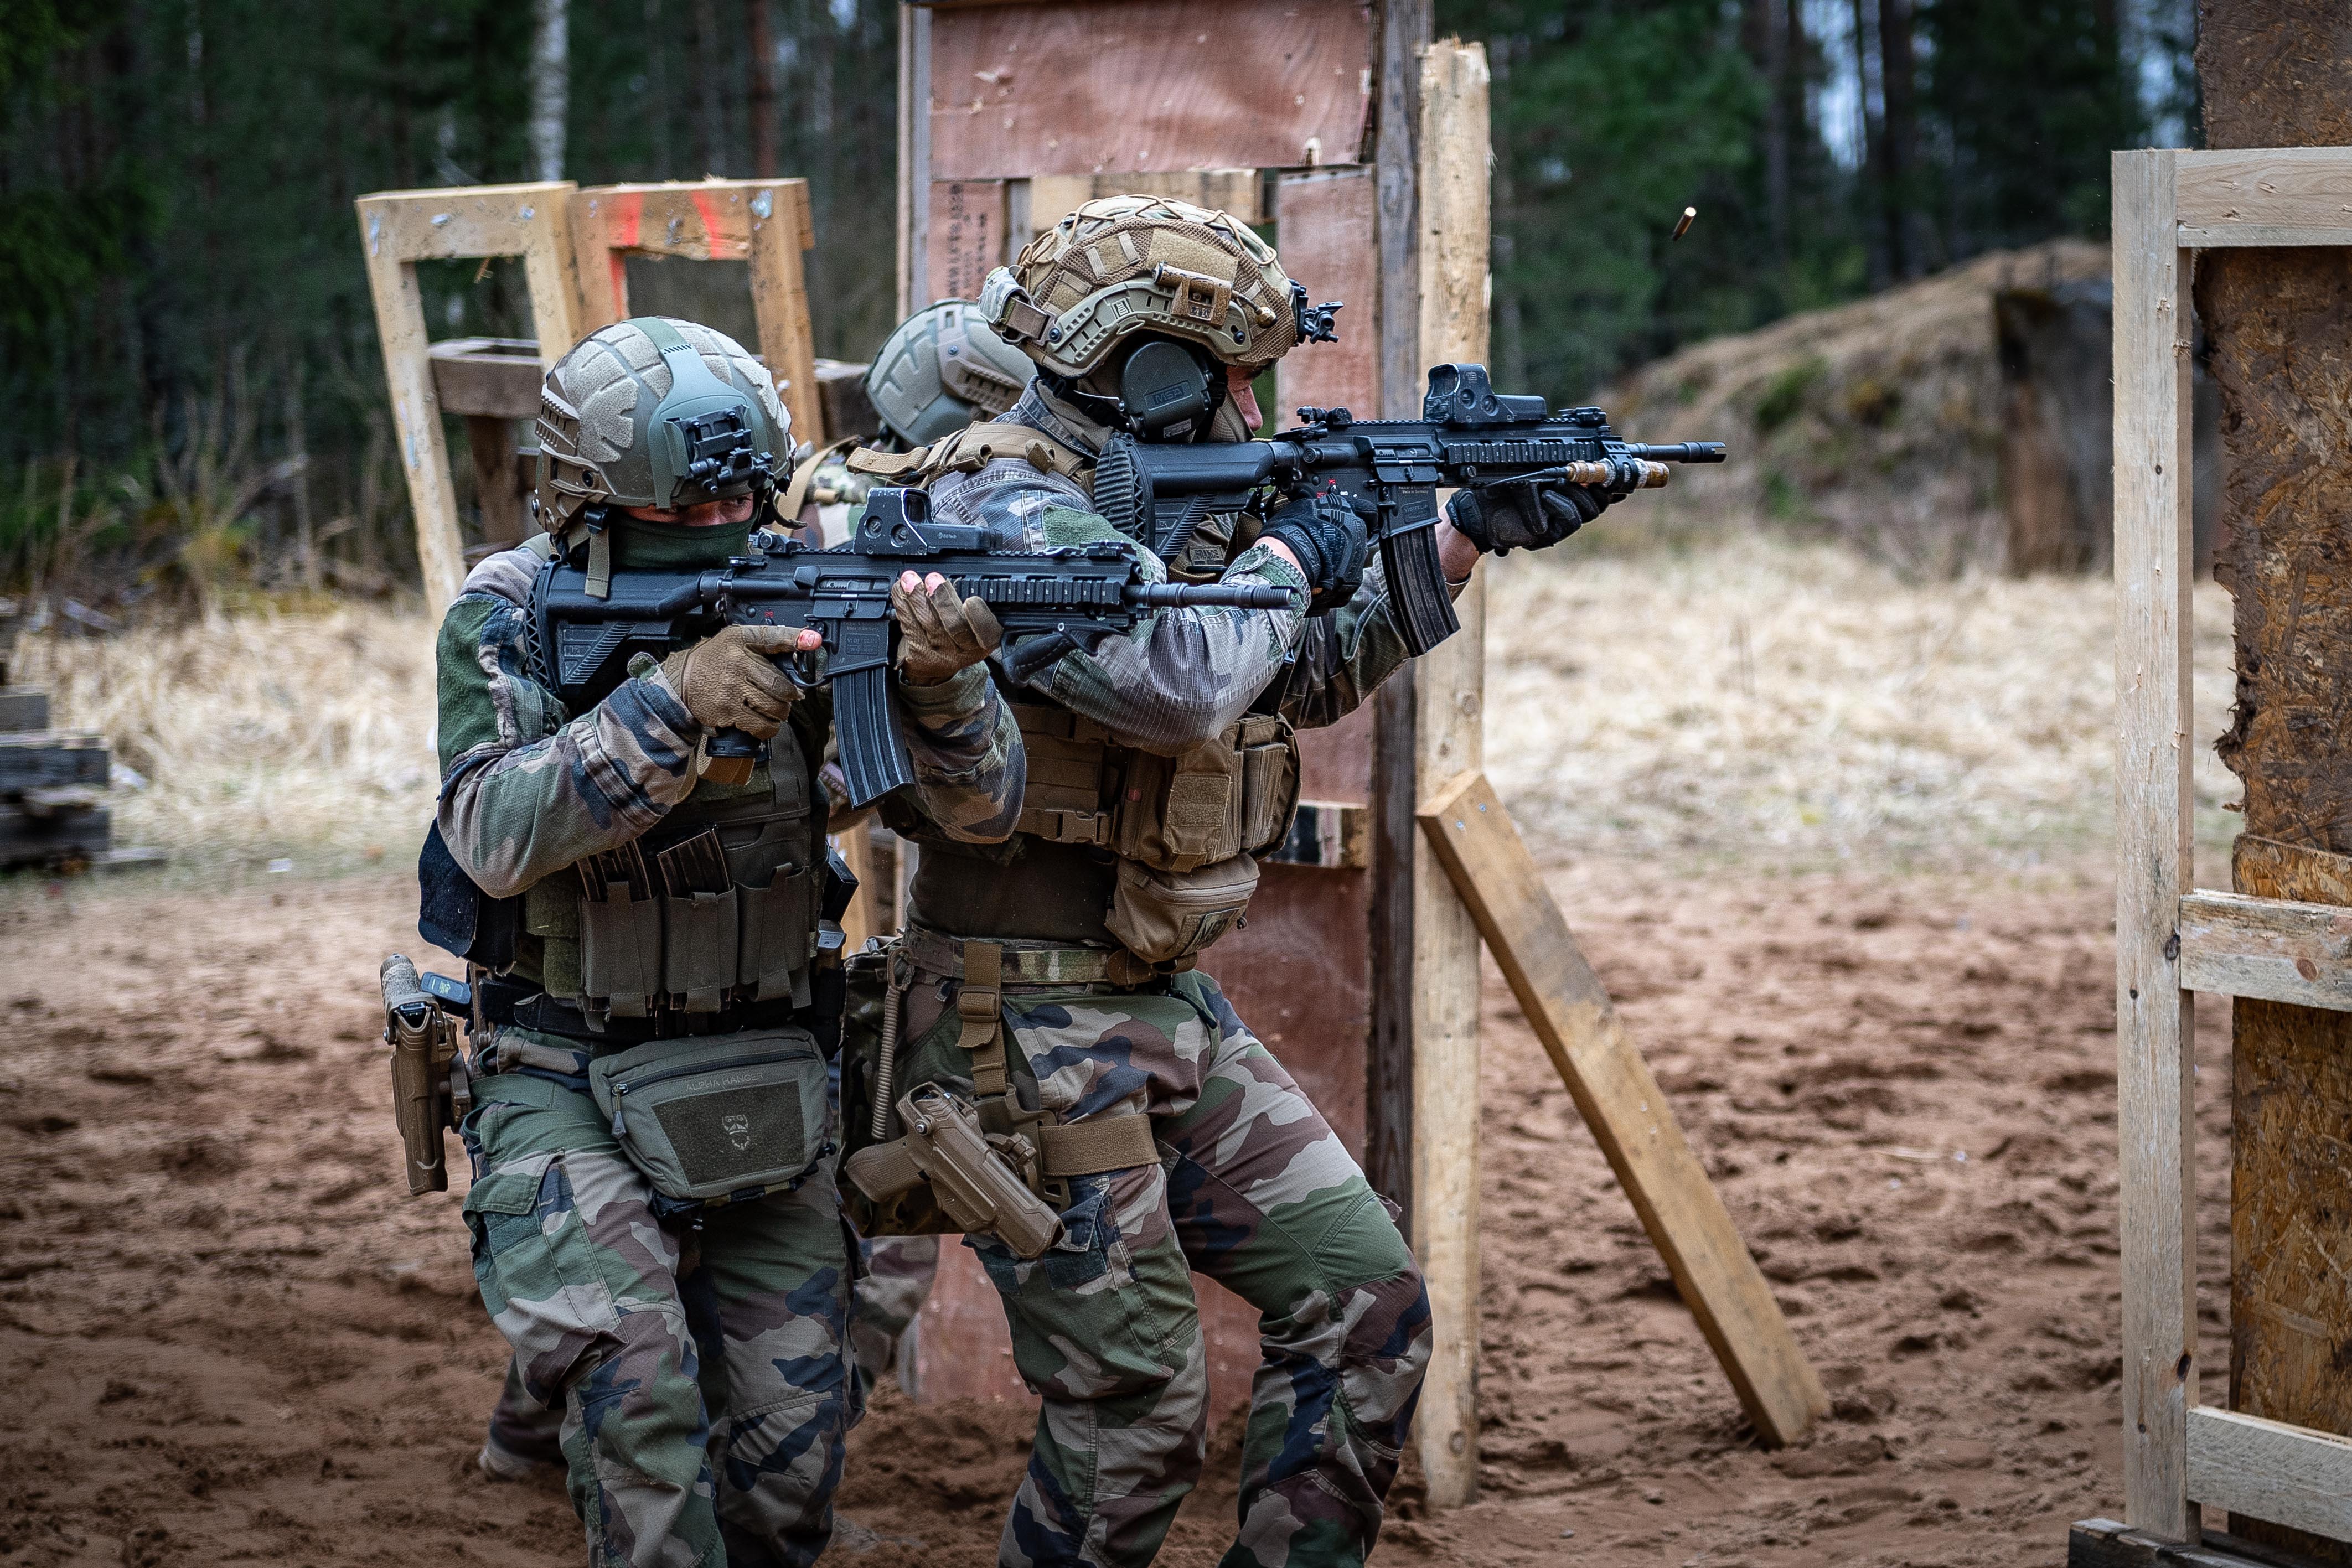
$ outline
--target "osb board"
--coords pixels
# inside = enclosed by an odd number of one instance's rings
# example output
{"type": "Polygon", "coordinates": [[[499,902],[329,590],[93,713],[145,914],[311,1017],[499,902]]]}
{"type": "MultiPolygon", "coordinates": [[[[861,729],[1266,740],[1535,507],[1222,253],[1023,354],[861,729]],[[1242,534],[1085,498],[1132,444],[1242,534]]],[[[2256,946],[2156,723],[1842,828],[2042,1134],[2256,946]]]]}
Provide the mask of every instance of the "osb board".
{"type": "Polygon", "coordinates": [[[950,9],[934,13],[930,37],[930,177],[937,180],[1226,168],[1281,168],[1355,162],[1367,130],[1373,34],[1370,6],[1349,0],[1242,0],[1212,7],[1180,0],[1136,0],[1108,5],[1062,3],[950,9]]]}
{"type": "Polygon", "coordinates": [[[1343,301],[1346,306],[1338,315],[1338,341],[1301,345],[1284,359],[1276,371],[1279,408],[1265,410],[1274,427],[1287,426],[1298,406],[1345,407],[1365,417],[1378,417],[1379,406],[1378,249],[1375,174],[1369,168],[1283,176],[1277,183],[1276,203],[1276,245],[1286,273],[1307,288],[1312,302],[1343,301]]]}
{"type": "Polygon", "coordinates": [[[976,299],[989,270],[1003,263],[1008,186],[1003,180],[983,181],[934,181],[930,187],[926,246],[929,298],[935,300],[951,298],[976,299]]]}

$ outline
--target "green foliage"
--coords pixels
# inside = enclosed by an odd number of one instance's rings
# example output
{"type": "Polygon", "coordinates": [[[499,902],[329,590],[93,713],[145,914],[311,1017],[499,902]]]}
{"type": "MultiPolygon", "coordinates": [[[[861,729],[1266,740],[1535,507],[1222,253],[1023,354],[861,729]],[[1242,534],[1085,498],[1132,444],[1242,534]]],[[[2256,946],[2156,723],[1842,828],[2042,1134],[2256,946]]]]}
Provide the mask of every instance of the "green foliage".
{"type": "Polygon", "coordinates": [[[1759,394],[1753,414],[1759,434],[1769,435],[1793,419],[1802,410],[1807,393],[1828,371],[1827,361],[1820,356],[1811,356],[1791,364],[1774,376],[1759,394]]]}

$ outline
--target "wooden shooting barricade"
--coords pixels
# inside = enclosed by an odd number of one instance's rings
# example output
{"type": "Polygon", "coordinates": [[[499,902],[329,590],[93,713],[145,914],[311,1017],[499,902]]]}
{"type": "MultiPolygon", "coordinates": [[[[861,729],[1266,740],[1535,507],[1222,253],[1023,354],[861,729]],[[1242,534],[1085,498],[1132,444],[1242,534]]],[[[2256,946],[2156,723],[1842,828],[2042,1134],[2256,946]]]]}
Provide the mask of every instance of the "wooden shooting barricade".
{"type": "MultiPolygon", "coordinates": [[[[1304,734],[1300,825],[1267,864],[1245,928],[1218,944],[1206,966],[1404,1216],[1433,1301],[1435,1347],[1414,1433],[1433,1505],[1455,1507],[1475,1498],[1477,1470],[1479,948],[1484,932],[1766,1442],[1794,1439],[1828,1404],[1758,1271],[1491,792],[1458,830],[1453,807],[1480,791],[1485,570],[1457,602],[1461,632],[1384,685],[1375,701],[1337,727],[1304,734]]],[[[1278,364],[1270,421],[1302,404],[1418,418],[1430,363],[1487,359],[1488,76],[1482,47],[1433,41],[1427,0],[1137,0],[1114,7],[1075,0],[940,3],[900,7],[900,314],[943,298],[977,296],[986,274],[1087,198],[1127,193],[1178,196],[1271,228],[1286,270],[1318,300],[1345,300],[1337,343],[1301,346],[1278,364]]],[[[999,1303],[975,1260],[948,1245],[937,1287],[901,1356],[900,1375],[917,1399],[1021,1397],[999,1303]]],[[[1215,1416],[1245,1401],[1259,1356],[1255,1313],[1197,1277],[1215,1416]]]]}
{"type": "Polygon", "coordinates": [[[2200,1402],[2196,1287],[2192,992],[2204,991],[2317,1009],[2352,1010],[2352,908],[2193,889],[2192,799],[2190,286],[2196,252],[2223,246],[2352,246],[2352,148],[2118,152],[2113,157],[2117,765],[2116,911],[2125,1520],[2076,1525],[2069,1558],[2079,1568],[2164,1561],[2251,1563],[2215,1542],[2187,1557],[2167,1545],[2200,1542],[2201,1505],[2341,1541],[2352,1541],[2352,1439],[2200,1402]]]}

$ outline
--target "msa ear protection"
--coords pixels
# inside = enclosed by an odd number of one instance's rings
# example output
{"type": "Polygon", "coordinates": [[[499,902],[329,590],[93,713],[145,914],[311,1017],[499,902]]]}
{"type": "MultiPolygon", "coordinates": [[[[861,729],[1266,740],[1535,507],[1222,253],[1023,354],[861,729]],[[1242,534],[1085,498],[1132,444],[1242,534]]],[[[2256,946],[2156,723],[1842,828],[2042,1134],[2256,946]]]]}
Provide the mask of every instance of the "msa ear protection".
{"type": "Polygon", "coordinates": [[[1130,428],[1143,441],[1173,443],[1197,438],[1223,396],[1223,367],[1202,361],[1205,357],[1178,341],[1154,338],[1139,344],[1128,355],[1119,373],[1119,400],[1130,428]]]}

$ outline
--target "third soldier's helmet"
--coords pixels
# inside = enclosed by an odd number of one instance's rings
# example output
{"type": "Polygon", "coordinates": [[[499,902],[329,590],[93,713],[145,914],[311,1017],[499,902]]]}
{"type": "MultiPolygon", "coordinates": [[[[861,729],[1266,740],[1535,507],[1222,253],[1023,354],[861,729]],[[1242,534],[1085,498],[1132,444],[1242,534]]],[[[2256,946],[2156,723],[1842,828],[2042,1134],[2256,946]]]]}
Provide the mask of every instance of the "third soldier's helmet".
{"type": "Polygon", "coordinates": [[[1030,361],[992,329],[971,300],[950,299],[934,304],[902,322],[877,354],[865,380],[866,391],[888,432],[908,448],[928,444],[982,418],[993,418],[1010,409],[1034,371],[1030,361]]]}
{"type": "Polygon", "coordinates": [[[1306,295],[1283,272],[1274,250],[1247,225],[1229,214],[1171,198],[1126,195],[1094,199],[1030,242],[1013,265],[990,273],[980,301],[984,318],[1038,364],[1065,376],[1081,376],[1106,361],[1114,348],[1140,334],[1177,338],[1203,349],[1219,361],[1254,371],[1278,359],[1299,340],[1306,295]]]}
{"type": "Polygon", "coordinates": [[[698,323],[646,316],[606,326],[575,345],[544,377],[536,427],[540,448],[537,490],[541,525],[561,538],[583,508],[592,506],[682,507],[703,502],[768,493],[787,467],[793,449],[790,421],[763,367],[734,340],[698,323]]]}

